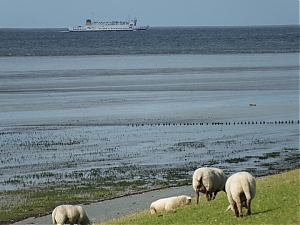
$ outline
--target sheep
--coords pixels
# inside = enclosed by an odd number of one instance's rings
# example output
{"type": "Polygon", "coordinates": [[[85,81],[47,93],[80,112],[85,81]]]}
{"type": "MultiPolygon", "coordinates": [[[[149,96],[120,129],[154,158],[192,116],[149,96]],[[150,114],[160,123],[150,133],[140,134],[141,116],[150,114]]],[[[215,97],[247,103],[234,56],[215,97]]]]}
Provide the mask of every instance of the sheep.
{"type": "Polygon", "coordinates": [[[181,196],[172,197],[160,199],[154,202],[150,205],[150,213],[152,214],[156,214],[157,212],[168,211],[182,206],[191,204],[191,197],[185,195],[181,195],[181,196]]]}
{"type": "Polygon", "coordinates": [[[63,225],[64,224],[68,224],[75,225],[73,224],[87,225],[91,224],[91,223],[84,210],[81,206],[75,205],[59,205],[53,210],[52,215],[52,220],[53,224],[63,225]]]}
{"type": "Polygon", "coordinates": [[[234,217],[241,217],[243,216],[242,209],[243,203],[246,208],[246,213],[247,215],[251,215],[251,202],[254,197],[255,197],[256,191],[256,183],[255,179],[250,173],[246,172],[239,172],[234,174],[229,177],[226,183],[225,188],[227,194],[228,202],[229,200],[231,210],[234,212],[234,217]]]}
{"type": "Polygon", "coordinates": [[[222,190],[225,191],[225,185],[227,178],[223,171],[217,168],[210,168],[204,167],[196,170],[193,175],[193,179],[192,184],[196,194],[197,205],[199,202],[199,192],[207,194],[206,195],[207,202],[208,201],[215,199],[216,196],[218,192],[222,190]],[[213,192],[214,194],[213,198],[212,197],[213,192]]]}

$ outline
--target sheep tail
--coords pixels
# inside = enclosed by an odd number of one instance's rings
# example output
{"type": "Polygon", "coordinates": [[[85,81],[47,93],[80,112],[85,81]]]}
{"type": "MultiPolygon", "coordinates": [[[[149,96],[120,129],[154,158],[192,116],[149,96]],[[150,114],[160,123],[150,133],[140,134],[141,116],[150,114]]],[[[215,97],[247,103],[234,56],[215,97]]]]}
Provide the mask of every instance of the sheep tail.
{"type": "Polygon", "coordinates": [[[231,205],[229,205],[225,211],[226,212],[231,209],[231,205]]]}

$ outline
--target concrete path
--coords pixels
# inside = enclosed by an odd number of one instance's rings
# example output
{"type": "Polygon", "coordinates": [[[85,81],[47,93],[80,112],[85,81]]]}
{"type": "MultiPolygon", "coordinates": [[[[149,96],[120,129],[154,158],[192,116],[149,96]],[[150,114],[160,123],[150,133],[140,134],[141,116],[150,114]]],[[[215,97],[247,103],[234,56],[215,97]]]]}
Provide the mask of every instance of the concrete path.
{"type": "MultiPolygon", "coordinates": [[[[162,198],[170,197],[180,195],[187,195],[192,197],[196,196],[191,185],[188,186],[176,187],[159,190],[148,192],[141,194],[132,195],[111,200],[108,200],[83,206],[88,216],[92,221],[94,223],[99,223],[104,221],[113,219],[136,212],[147,209],[149,209],[151,203],[156,200],[162,198]]],[[[14,223],[15,225],[32,224],[52,224],[51,214],[43,217],[35,218],[32,217],[25,220],[14,223]]]]}

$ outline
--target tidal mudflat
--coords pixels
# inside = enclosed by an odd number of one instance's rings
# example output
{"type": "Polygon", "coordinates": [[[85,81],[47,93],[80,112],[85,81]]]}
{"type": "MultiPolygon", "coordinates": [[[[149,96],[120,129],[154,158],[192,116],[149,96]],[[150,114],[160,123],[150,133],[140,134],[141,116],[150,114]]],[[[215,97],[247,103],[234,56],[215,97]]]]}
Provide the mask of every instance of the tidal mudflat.
{"type": "Polygon", "coordinates": [[[85,185],[91,183],[100,187],[113,188],[115,182],[140,180],[140,185],[149,188],[154,188],[162,184],[175,185],[182,181],[189,180],[194,169],[201,166],[211,166],[223,168],[226,172],[230,173],[241,170],[247,170],[258,176],[290,168],[297,165],[299,161],[298,137],[298,122],[278,124],[260,121],[258,123],[250,121],[234,121],[221,124],[203,124],[195,122],[152,124],[138,124],[107,126],[88,125],[82,126],[46,126],[20,128],[16,131],[2,132],[1,137],[1,147],[14,150],[8,153],[1,150],[1,185],[2,189],[28,188],[32,186],[59,186],[59,184],[85,185]]]}

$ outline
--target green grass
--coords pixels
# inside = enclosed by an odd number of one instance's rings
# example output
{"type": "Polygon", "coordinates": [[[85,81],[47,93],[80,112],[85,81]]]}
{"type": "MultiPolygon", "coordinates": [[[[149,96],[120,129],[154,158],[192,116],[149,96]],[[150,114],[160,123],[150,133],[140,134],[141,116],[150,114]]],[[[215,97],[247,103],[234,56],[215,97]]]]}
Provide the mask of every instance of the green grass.
{"type": "MultiPolygon", "coordinates": [[[[131,215],[115,221],[110,221],[104,224],[193,224],[197,223],[208,224],[299,224],[299,169],[258,180],[257,185],[257,194],[253,202],[252,209],[253,215],[239,219],[233,219],[233,213],[229,211],[225,213],[228,203],[225,193],[219,193],[216,199],[208,203],[205,198],[201,198],[200,204],[196,206],[194,198],[191,206],[178,209],[172,212],[155,215],[151,215],[148,210],[143,212],[131,215]]],[[[121,184],[117,184],[120,186],[113,189],[97,188],[87,185],[86,186],[62,187],[35,188],[26,190],[2,191],[0,197],[2,200],[0,207],[0,224],[20,218],[26,218],[32,215],[44,214],[51,213],[54,207],[60,204],[87,203],[93,200],[105,199],[117,196],[121,184]],[[6,201],[2,202],[5,197],[6,201]]],[[[135,186],[135,183],[130,184],[135,186]]]]}
{"type": "MultiPolygon", "coordinates": [[[[299,169],[257,180],[257,194],[252,202],[252,215],[241,218],[233,218],[233,211],[224,212],[229,204],[225,192],[219,193],[215,200],[207,202],[202,195],[199,205],[195,205],[195,199],[193,199],[192,205],[183,207],[170,212],[166,212],[153,215],[147,210],[120,218],[116,220],[103,223],[100,225],[125,224],[149,224],[153,225],[158,224],[233,224],[300,224],[299,213],[300,200],[299,197],[299,169]]],[[[245,210],[243,207],[243,211],[245,215],[245,210]]]]}

